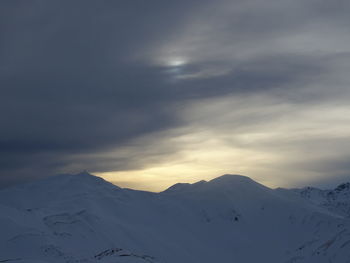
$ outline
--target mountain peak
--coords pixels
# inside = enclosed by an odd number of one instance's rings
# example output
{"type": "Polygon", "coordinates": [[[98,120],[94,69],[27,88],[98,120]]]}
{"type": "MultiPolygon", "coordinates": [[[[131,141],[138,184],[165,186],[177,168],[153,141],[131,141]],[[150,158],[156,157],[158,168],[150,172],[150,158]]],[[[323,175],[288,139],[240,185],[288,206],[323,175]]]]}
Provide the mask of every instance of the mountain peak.
{"type": "Polygon", "coordinates": [[[335,189],[336,192],[340,192],[346,190],[350,190],[350,182],[346,182],[348,183],[343,183],[337,186],[335,189]]]}
{"type": "Polygon", "coordinates": [[[47,182],[50,184],[54,183],[62,185],[65,185],[70,188],[80,189],[81,188],[89,188],[93,189],[97,187],[119,188],[120,187],[114,185],[100,177],[93,175],[86,171],[83,171],[76,174],[62,174],[55,176],[47,178],[47,182]]]}
{"type": "Polygon", "coordinates": [[[192,184],[188,183],[179,183],[175,184],[164,191],[166,193],[181,193],[194,191],[198,190],[202,191],[212,191],[212,190],[216,191],[219,189],[233,189],[237,190],[238,188],[249,189],[259,189],[261,188],[268,189],[268,188],[256,182],[250,178],[246,176],[234,174],[225,174],[215,178],[207,182],[203,180],[192,184]]]}
{"type": "Polygon", "coordinates": [[[209,181],[207,185],[211,188],[230,189],[236,189],[234,190],[241,189],[269,189],[269,188],[255,181],[249,177],[241,175],[233,174],[226,174],[221,176],[220,176],[209,181]]]}
{"type": "Polygon", "coordinates": [[[97,177],[93,175],[86,170],[84,170],[74,175],[83,176],[92,176],[97,177]]]}
{"type": "Polygon", "coordinates": [[[206,183],[208,182],[204,180],[202,180],[192,184],[190,183],[177,183],[171,186],[164,191],[164,192],[168,193],[177,192],[181,192],[197,188],[206,183]]]}
{"type": "Polygon", "coordinates": [[[4,190],[0,192],[0,199],[5,199],[5,204],[10,204],[15,207],[20,208],[31,208],[35,206],[42,207],[50,206],[52,204],[63,204],[69,200],[75,199],[76,200],[84,200],[85,196],[90,196],[92,199],[96,196],[108,195],[112,193],[118,192],[122,189],[118,187],[100,177],[91,174],[85,171],[75,174],[61,174],[53,176],[49,176],[43,179],[20,185],[12,189],[4,190]],[[6,198],[1,198],[1,194],[8,197],[6,198]]]}
{"type": "Polygon", "coordinates": [[[77,173],[69,173],[59,174],[55,176],[58,177],[65,178],[63,177],[70,178],[75,178],[79,177],[84,178],[82,177],[89,178],[94,178],[96,179],[101,177],[99,177],[94,175],[85,170],[82,171],[77,173]]]}
{"type": "Polygon", "coordinates": [[[235,174],[224,174],[224,175],[217,177],[209,181],[210,182],[222,182],[226,183],[233,182],[256,182],[249,177],[241,175],[235,174]]]}

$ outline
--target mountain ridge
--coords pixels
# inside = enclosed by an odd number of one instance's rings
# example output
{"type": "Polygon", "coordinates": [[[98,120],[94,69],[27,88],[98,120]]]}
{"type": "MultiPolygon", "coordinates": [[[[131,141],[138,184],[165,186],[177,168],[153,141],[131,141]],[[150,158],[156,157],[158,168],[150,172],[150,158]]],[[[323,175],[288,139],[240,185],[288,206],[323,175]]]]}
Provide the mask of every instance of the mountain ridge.
{"type": "Polygon", "coordinates": [[[118,263],[157,262],[161,263],[226,262],[257,262],[262,259],[267,262],[275,263],[286,262],[311,263],[345,262],[350,259],[347,247],[350,242],[350,224],[348,218],[306,199],[295,190],[280,191],[266,187],[245,176],[235,175],[225,175],[206,182],[202,181],[192,184],[176,184],[161,193],[146,192],[121,188],[88,173],[84,172],[76,175],[61,175],[9,189],[0,191],[0,261],[71,263],[76,262],[109,262],[118,263]]]}

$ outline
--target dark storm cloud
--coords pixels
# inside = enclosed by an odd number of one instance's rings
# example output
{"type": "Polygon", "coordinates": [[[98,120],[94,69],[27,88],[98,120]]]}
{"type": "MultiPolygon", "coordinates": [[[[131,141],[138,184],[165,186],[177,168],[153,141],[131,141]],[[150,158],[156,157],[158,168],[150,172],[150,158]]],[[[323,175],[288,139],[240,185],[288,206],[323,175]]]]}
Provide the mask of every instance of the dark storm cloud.
{"type": "Polygon", "coordinates": [[[153,42],[163,37],[165,32],[176,30],[176,26],[182,23],[195,3],[166,3],[159,1],[149,4],[143,1],[133,2],[124,2],[104,1],[99,3],[92,1],[2,1],[1,6],[1,30],[2,40],[0,44],[1,68],[1,127],[0,149],[2,178],[11,171],[35,167],[48,170],[69,162],[66,155],[84,152],[97,151],[114,147],[142,134],[163,129],[176,124],[176,117],[172,116],[171,95],[167,93],[162,72],[158,69],[142,63],[127,61],[133,54],[145,49],[153,42]]]}
{"type": "MultiPolygon", "coordinates": [[[[317,85],[324,75],[333,76],[340,80],[342,76],[334,75],[335,69],[350,65],[343,48],[349,23],[347,13],[350,8],[346,1],[337,1],[334,5],[324,1],[264,1],[185,1],[32,1],[1,1],[0,6],[0,28],[1,32],[0,51],[0,179],[0,186],[33,177],[55,173],[63,170],[88,168],[94,171],[106,171],[139,168],[153,156],[168,155],[177,150],[173,145],[153,148],[157,138],[148,139],[144,144],[152,144],[152,151],[146,146],[139,146],[127,154],[113,157],[103,154],[131,144],[137,138],[170,129],[190,125],[178,113],[187,103],[223,96],[247,94],[273,94],[287,100],[308,103],[324,93],[328,93],[327,87],[320,85],[308,92],[303,92],[305,87],[317,85]],[[334,36],[343,36],[338,43],[336,39],[326,51],[319,41],[331,31],[334,36]],[[170,66],[164,62],[178,55],[184,55],[188,61],[182,65],[170,66]],[[297,41],[305,36],[306,49],[297,41]]],[[[242,125],[248,120],[242,120],[242,125]]]]}

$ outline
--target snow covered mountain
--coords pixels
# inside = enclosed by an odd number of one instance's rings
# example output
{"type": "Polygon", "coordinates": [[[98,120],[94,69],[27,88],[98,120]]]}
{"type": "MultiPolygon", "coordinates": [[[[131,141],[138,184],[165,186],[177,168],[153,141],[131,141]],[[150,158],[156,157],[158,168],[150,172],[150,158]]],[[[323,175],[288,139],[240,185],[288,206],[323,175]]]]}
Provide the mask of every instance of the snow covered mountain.
{"type": "Polygon", "coordinates": [[[160,193],[154,193],[120,188],[88,173],[82,173],[75,175],[61,175],[0,191],[0,262],[90,262],[169,263],[258,262],[281,263],[285,262],[316,263],[330,262],[337,263],[350,262],[350,224],[348,210],[334,203],[350,202],[348,184],[340,186],[331,193],[324,190],[304,188],[300,190],[270,189],[246,177],[237,175],[224,175],[208,182],[202,181],[192,184],[177,184],[160,193]]]}
{"type": "Polygon", "coordinates": [[[327,209],[332,212],[340,215],[346,217],[350,218],[350,182],[341,184],[332,190],[322,190],[317,188],[311,187],[307,187],[300,189],[292,189],[302,197],[317,205],[321,206],[327,209]]]}

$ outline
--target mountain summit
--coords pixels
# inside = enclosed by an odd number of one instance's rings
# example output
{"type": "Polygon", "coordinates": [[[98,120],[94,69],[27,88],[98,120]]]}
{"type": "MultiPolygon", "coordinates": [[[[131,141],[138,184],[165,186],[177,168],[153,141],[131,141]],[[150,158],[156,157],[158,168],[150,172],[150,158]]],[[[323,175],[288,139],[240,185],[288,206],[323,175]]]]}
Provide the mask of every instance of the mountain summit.
{"type": "Polygon", "coordinates": [[[215,178],[209,181],[202,180],[198,182],[192,184],[188,183],[178,183],[168,188],[163,192],[171,193],[189,191],[217,189],[217,188],[226,189],[231,189],[231,190],[247,186],[254,187],[259,187],[268,188],[260,184],[259,184],[250,178],[246,176],[231,174],[226,174],[215,178]]]}

